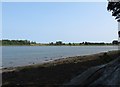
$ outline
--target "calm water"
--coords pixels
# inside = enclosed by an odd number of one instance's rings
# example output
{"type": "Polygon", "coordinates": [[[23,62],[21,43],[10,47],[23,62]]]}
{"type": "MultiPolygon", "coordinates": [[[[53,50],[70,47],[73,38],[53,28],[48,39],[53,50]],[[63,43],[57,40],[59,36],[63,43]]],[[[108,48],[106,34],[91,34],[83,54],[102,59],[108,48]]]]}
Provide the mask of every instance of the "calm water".
{"type": "Polygon", "coordinates": [[[112,50],[116,50],[119,48],[116,46],[3,46],[2,49],[2,61],[3,67],[11,67],[22,66],[32,64],[47,62],[53,60],[65,57],[72,56],[85,55],[98,53],[112,50]]]}

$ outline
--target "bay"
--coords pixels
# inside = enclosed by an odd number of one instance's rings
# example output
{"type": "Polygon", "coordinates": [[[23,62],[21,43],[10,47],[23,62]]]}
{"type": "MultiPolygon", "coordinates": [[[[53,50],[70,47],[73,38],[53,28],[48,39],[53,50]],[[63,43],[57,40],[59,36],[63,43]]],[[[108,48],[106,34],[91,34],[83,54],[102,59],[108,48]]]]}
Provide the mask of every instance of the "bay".
{"type": "Polygon", "coordinates": [[[56,59],[59,59],[67,57],[76,56],[81,56],[85,55],[94,54],[102,52],[112,51],[113,50],[117,50],[118,48],[118,46],[2,46],[2,67],[13,67],[29,65],[34,64],[42,63],[52,61],[56,59]]]}

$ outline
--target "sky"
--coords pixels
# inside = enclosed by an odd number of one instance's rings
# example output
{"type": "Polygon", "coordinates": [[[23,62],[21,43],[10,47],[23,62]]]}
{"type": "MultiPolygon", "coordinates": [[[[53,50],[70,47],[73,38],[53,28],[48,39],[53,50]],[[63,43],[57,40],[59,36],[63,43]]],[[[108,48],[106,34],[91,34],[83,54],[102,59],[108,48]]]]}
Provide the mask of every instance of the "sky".
{"type": "Polygon", "coordinates": [[[81,42],[85,41],[94,42],[110,42],[118,38],[117,34],[118,28],[118,24],[115,20],[111,15],[111,13],[107,11],[107,2],[3,2],[2,5],[2,39],[21,39],[25,40],[25,39],[38,42],[41,43],[55,42],[61,40],[59,41],[68,42],[81,42]]]}

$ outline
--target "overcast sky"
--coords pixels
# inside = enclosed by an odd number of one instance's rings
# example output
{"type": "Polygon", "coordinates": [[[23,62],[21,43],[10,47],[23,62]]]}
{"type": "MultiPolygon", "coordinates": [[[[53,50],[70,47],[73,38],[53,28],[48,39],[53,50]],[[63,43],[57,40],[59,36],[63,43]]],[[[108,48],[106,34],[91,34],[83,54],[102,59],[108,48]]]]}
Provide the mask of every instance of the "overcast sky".
{"type": "Polygon", "coordinates": [[[41,2],[37,3],[31,2],[17,2],[19,3],[11,2],[5,3],[5,1],[2,5],[2,11],[3,35],[3,39],[25,39],[44,43],[49,42],[54,42],[60,40],[64,42],[81,42],[85,41],[96,42],[110,42],[113,40],[118,38],[117,34],[118,28],[118,24],[115,20],[111,15],[111,13],[106,10],[107,8],[107,2],[75,2],[77,3],[69,2],[44,2],[46,3],[41,2]]]}

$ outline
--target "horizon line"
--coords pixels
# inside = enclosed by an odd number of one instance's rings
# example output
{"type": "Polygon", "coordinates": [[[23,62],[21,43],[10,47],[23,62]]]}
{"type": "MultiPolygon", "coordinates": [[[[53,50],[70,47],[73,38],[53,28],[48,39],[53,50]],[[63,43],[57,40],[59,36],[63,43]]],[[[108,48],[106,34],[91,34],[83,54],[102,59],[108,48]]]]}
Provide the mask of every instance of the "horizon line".
{"type": "Polygon", "coordinates": [[[0,41],[5,40],[26,40],[31,42],[42,43],[49,43],[53,42],[53,43],[61,41],[62,43],[81,43],[85,42],[92,43],[111,43],[113,41],[119,41],[116,39],[111,40],[111,42],[99,41],[82,41],[76,42],[72,41],[74,42],[70,41],[72,42],[68,41],[70,42],[65,41],[65,42],[63,40],[59,40],[46,42],[40,42],[32,40],[24,39],[0,39],[0,41]]]}

